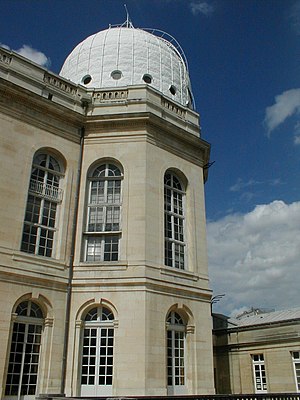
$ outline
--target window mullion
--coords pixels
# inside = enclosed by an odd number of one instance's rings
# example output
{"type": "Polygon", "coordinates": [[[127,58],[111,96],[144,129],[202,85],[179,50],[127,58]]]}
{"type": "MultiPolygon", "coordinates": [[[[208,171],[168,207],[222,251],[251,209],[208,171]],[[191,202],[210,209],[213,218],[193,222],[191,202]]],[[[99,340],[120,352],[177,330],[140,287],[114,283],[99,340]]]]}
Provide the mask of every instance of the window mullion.
{"type": "MultiPolygon", "coordinates": [[[[106,232],[107,213],[108,197],[108,180],[106,179],[104,183],[104,194],[103,211],[103,227],[104,227],[103,231],[106,232]]],[[[103,251],[103,258],[104,256],[104,250],[103,251]]],[[[108,165],[107,164],[106,169],[108,168],[108,165]]],[[[104,246],[102,247],[104,248],[104,246]]]]}
{"type": "Polygon", "coordinates": [[[108,204],[107,203],[108,199],[107,201],[108,186],[108,179],[105,179],[104,184],[104,203],[108,204]]]}
{"type": "Polygon", "coordinates": [[[88,240],[87,238],[84,242],[84,260],[87,260],[88,258],[88,240]]]}
{"type": "MultiPolygon", "coordinates": [[[[39,226],[37,228],[36,247],[35,252],[36,255],[39,255],[40,246],[40,242],[42,231],[41,233],[42,229],[43,223],[42,225],[43,220],[44,208],[45,204],[45,200],[43,197],[41,200],[40,207],[40,211],[38,223],[39,226]]],[[[45,238],[45,249],[47,246],[47,238],[45,238]]]]}
{"type": "Polygon", "coordinates": [[[105,240],[105,236],[101,238],[101,245],[100,249],[101,255],[101,260],[104,260],[104,254],[105,240]]]}
{"type": "Polygon", "coordinates": [[[172,385],[175,386],[175,332],[173,329],[171,332],[171,337],[172,355],[172,385]]]}
{"type": "MultiPolygon", "coordinates": [[[[93,186],[93,182],[92,179],[89,183],[89,192],[88,197],[89,195],[88,202],[87,212],[86,227],[86,231],[89,232],[90,232],[89,226],[90,224],[91,212],[92,208],[96,208],[98,204],[97,201],[94,205],[92,202],[92,194],[93,186]]],[[[98,200],[98,194],[99,188],[97,185],[96,192],[96,197],[98,200]]]]}
{"type": "MultiPolygon", "coordinates": [[[[95,384],[97,387],[99,383],[100,367],[100,357],[101,339],[101,326],[98,325],[96,328],[97,333],[96,334],[96,351],[95,370],[95,384]]],[[[98,323],[100,322],[98,321],[97,321],[98,323]]]]}
{"type": "Polygon", "coordinates": [[[175,244],[174,240],[175,236],[174,223],[174,216],[172,213],[171,218],[171,230],[172,234],[171,232],[172,245],[171,243],[172,249],[172,266],[175,267],[175,244]]]}
{"type": "Polygon", "coordinates": [[[87,212],[86,225],[86,231],[89,232],[90,218],[91,207],[92,207],[90,203],[87,208],[87,212]]]}
{"type": "Polygon", "coordinates": [[[107,230],[106,228],[107,220],[107,204],[106,204],[102,206],[103,208],[103,232],[104,234],[107,230]]]}
{"type": "Polygon", "coordinates": [[[50,157],[49,153],[48,155],[47,153],[46,158],[45,166],[48,170],[49,169],[50,157]]]}
{"type": "Polygon", "coordinates": [[[38,255],[39,255],[40,238],[41,236],[41,227],[39,226],[37,227],[36,238],[35,249],[35,253],[33,254],[38,255]]]}
{"type": "Polygon", "coordinates": [[[27,324],[25,324],[25,329],[24,340],[22,348],[22,355],[20,373],[20,377],[18,391],[18,399],[20,399],[21,394],[22,396],[23,377],[24,366],[25,360],[26,348],[28,336],[28,331],[29,325],[27,324]]]}
{"type": "MultiPolygon", "coordinates": [[[[90,180],[89,185],[89,189],[88,200],[88,204],[91,205],[92,203],[91,196],[92,198],[92,188],[93,182],[94,181],[90,180]]],[[[97,188],[97,198],[98,196],[98,186],[97,188]]]]}
{"type": "Polygon", "coordinates": [[[42,198],[41,199],[39,214],[38,225],[41,226],[42,226],[43,215],[44,211],[44,206],[45,200],[46,199],[42,198]]]}
{"type": "MultiPolygon", "coordinates": [[[[174,269],[175,265],[175,245],[174,241],[175,237],[175,233],[174,214],[174,191],[175,190],[171,189],[171,211],[170,209],[171,215],[171,235],[172,245],[171,243],[172,249],[172,266],[174,269]]],[[[173,175],[171,181],[173,188],[173,175]]]]}

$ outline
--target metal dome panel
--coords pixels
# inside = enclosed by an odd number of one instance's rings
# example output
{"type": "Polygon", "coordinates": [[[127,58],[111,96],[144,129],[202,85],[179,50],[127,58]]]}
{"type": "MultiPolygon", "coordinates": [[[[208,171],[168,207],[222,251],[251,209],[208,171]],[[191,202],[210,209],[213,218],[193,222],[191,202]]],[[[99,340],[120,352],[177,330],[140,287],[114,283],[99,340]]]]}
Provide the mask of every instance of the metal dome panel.
{"type": "Polygon", "coordinates": [[[141,29],[136,29],[131,26],[129,27],[120,26],[107,29],[90,36],[77,45],[65,61],[60,72],[61,76],[89,88],[106,88],[130,85],[148,84],[158,90],[164,95],[185,106],[193,108],[193,102],[188,71],[184,56],[170,41],[141,29]]]}

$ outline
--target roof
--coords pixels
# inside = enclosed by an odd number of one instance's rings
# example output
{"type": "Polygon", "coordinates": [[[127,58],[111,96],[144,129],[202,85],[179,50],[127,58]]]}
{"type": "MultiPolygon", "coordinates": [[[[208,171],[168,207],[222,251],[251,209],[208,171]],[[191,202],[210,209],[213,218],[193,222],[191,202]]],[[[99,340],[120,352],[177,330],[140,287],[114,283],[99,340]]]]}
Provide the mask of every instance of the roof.
{"type": "Polygon", "coordinates": [[[300,308],[295,308],[293,309],[285,310],[268,312],[264,313],[258,313],[255,315],[246,315],[239,318],[230,318],[228,321],[229,323],[239,327],[244,326],[248,326],[262,324],[267,324],[281,322],[291,320],[300,319],[300,308]]]}
{"type": "Polygon", "coordinates": [[[300,320],[300,308],[293,308],[293,309],[277,311],[267,312],[262,312],[258,311],[257,313],[245,314],[239,317],[235,318],[230,318],[225,316],[221,314],[213,314],[214,318],[214,329],[235,329],[241,327],[249,327],[258,325],[269,324],[273,324],[277,323],[290,321],[295,320],[300,320]]]}
{"type": "Polygon", "coordinates": [[[75,47],[66,59],[60,71],[61,76],[88,88],[106,88],[121,87],[132,85],[148,84],[158,90],[164,95],[184,106],[193,107],[193,101],[187,64],[182,49],[174,38],[162,32],[157,37],[155,29],[151,33],[144,30],[135,28],[131,25],[125,26],[112,27],[89,36],[75,47]]]}

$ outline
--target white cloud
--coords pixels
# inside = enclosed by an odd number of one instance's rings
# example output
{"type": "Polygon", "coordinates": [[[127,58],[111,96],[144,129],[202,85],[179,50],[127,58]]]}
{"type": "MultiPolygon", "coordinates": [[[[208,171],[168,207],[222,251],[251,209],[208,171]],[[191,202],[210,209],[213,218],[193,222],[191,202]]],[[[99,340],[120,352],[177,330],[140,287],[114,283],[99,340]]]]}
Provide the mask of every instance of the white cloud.
{"type": "MultiPolygon", "coordinates": [[[[24,44],[22,47],[16,50],[12,50],[15,52],[42,66],[49,67],[51,62],[50,63],[50,58],[49,58],[43,53],[35,49],[28,45],[24,44]]],[[[2,48],[3,47],[9,50],[10,50],[10,47],[4,44],[0,44],[2,48]]]]}
{"type": "Polygon", "coordinates": [[[300,145],[300,121],[298,122],[297,122],[295,126],[294,137],[294,144],[296,145],[300,145]]]}
{"type": "Polygon", "coordinates": [[[256,181],[253,179],[248,180],[250,181],[244,182],[240,177],[235,184],[231,186],[229,190],[234,192],[238,192],[245,188],[263,184],[264,183],[260,181],[256,181]]]}
{"type": "Polygon", "coordinates": [[[207,226],[209,262],[209,273],[214,294],[225,293],[227,294],[215,307],[220,309],[229,315],[236,309],[253,307],[281,309],[300,305],[300,299],[298,294],[300,281],[300,202],[296,202],[289,205],[281,201],[275,201],[269,204],[256,206],[253,211],[245,215],[233,214],[214,222],[209,222],[207,226]]]}
{"type": "Polygon", "coordinates": [[[244,179],[238,178],[235,184],[234,184],[228,189],[232,192],[234,192],[239,193],[239,197],[243,202],[247,202],[251,201],[258,195],[261,190],[262,189],[266,187],[266,186],[271,187],[277,186],[282,184],[281,180],[278,178],[273,179],[264,181],[260,181],[253,179],[252,178],[247,181],[242,180],[244,179]]]}
{"type": "Polygon", "coordinates": [[[0,43],[0,47],[4,48],[5,49],[10,50],[9,46],[8,46],[4,44],[0,43]]]}
{"type": "Polygon", "coordinates": [[[201,14],[203,14],[207,16],[213,13],[214,11],[214,7],[210,4],[205,1],[200,1],[195,0],[195,1],[190,2],[190,8],[193,14],[196,15],[200,13],[201,14]]]}
{"type": "Polygon", "coordinates": [[[265,122],[269,135],[276,128],[284,122],[285,120],[293,115],[296,115],[300,113],[300,88],[297,88],[286,91],[279,95],[275,96],[275,103],[271,106],[266,108],[265,117],[265,122]]]}

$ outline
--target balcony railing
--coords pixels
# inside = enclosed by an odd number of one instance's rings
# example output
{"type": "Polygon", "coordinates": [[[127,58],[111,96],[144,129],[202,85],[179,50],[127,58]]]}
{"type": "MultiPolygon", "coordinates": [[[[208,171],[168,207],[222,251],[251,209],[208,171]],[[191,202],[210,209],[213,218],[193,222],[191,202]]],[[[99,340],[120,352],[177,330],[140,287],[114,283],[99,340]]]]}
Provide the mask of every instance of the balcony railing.
{"type": "Polygon", "coordinates": [[[59,202],[62,200],[63,191],[59,188],[49,184],[35,180],[30,180],[29,191],[34,194],[36,194],[44,198],[52,201],[59,202]]]}
{"type": "MultiPolygon", "coordinates": [[[[265,393],[263,394],[229,394],[207,395],[187,395],[165,396],[132,396],[128,397],[124,396],[117,396],[115,397],[111,396],[107,397],[97,396],[97,400],[152,400],[300,400],[300,393],[265,393]]],[[[61,395],[41,394],[36,398],[39,400],[61,400],[61,395]]],[[[92,399],[84,396],[82,397],[63,397],[67,400],[92,399]]]]}

